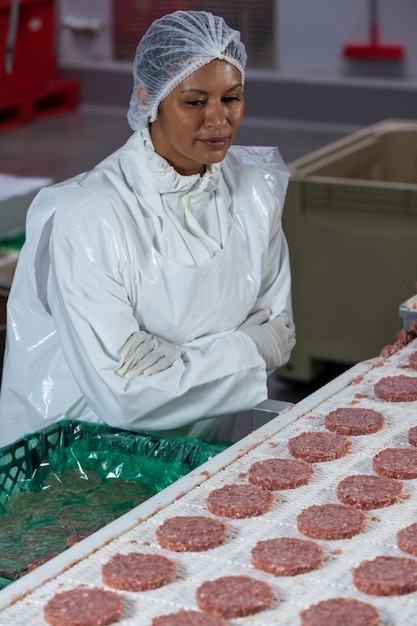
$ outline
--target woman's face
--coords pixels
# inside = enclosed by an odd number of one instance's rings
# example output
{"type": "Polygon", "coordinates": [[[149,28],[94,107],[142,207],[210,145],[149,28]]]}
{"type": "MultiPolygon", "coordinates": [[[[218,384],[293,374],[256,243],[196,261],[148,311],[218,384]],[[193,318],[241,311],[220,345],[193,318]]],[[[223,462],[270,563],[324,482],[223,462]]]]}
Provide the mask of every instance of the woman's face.
{"type": "Polygon", "coordinates": [[[157,119],[151,124],[151,134],[156,152],[165,158],[180,174],[189,175],[204,171],[204,165],[216,163],[223,160],[232,143],[243,116],[244,104],[241,73],[237,68],[226,61],[216,59],[193,73],[169,94],[160,104],[157,119]]]}

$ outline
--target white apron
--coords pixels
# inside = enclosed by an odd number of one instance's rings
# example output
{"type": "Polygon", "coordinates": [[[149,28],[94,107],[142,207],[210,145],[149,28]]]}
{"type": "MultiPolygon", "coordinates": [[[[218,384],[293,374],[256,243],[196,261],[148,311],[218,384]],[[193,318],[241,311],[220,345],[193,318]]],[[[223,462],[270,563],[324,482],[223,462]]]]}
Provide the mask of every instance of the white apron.
{"type": "Polygon", "coordinates": [[[62,418],[104,422],[116,427],[168,435],[184,434],[208,440],[219,437],[224,416],[251,408],[267,397],[265,364],[250,337],[235,330],[251,312],[269,305],[273,317],[291,308],[288,251],[280,223],[288,174],[275,149],[233,148],[221,166],[221,176],[216,192],[217,202],[230,203],[230,224],[225,243],[200,265],[190,265],[164,254],[164,207],[149,168],[149,158],[139,132],[134,134],[127,144],[90,173],[41,191],[28,212],[26,237],[8,303],[7,346],[0,400],[0,446],[62,418]],[[129,382],[117,373],[122,345],[139,327],[181,346],[185,356],[169,369],[152,376],[139,376],[129,382]]]}

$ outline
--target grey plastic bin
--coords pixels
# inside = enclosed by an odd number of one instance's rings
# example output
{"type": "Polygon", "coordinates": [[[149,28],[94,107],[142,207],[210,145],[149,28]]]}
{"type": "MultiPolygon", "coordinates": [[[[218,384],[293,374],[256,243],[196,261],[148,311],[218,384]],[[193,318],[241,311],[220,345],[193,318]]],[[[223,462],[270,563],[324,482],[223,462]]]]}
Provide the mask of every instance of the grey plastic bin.
{"type": "Polygon", "coordinates": [[[289,164],[290,180],[284,211],[283,225],[289,243],[293,282],[293,303],[298,343],[287,366],[277,370],[280,377],[301,381],[311,381],[321,370],[324,362],[352,364],[376,356],[386,344],[391,343],[401,326],[397,308],[409,295],[417,278],[417,121],[399,120],[386,120],[348,136],[289,164]]]}

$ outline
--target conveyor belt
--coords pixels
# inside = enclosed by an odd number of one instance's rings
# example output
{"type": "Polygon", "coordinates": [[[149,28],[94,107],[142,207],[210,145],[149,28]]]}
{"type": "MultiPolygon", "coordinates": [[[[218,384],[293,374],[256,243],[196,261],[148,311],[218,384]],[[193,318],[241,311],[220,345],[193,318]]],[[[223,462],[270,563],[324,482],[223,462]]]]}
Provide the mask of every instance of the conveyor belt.
{"type": "Polygon", "coordinates": [[[119,592],[126,600],[126,609],[118,623],[122,626],[150,626],[152,617],[182,609],[196,609],[195,590],[202,582],[222,575],[244,573],[268,582],[274,590],[275,599],[267,610],[249,617],[229,620],[231,626],[279,624],[283,626],[294,626],[299,623],[299,611],[322,599],[341,596],[360,599],[376,606],[381,613],[381,626],[416,624],[417,593],[396,597],[381,597],[368,596],[357,591],[352,582],[351,569],[362,560],[381,555],[403,555],[396,545],[396,531],[417,520],[417,480],[404,481],[404,497],[399,504],[367,512],[368,522],[364,531],[348,540],[320,541],[327,558],[318,570],[294,577],[276,577],[256,570],[250,563],[250,550],[258,540],[282,536],[302,537],[296,526],[296,516],[303,508],[313,504],[336,502],[335,488],[340,480],[353,473],[373,473],[372,458],[377,451],[389,446],[407,446],[408,427],[417,425],[417,403],[388,403],[376,398],[372,385],[383,376],[404,374],[417,376],[417,372],[406,368],[409,353],[417,348],[417,340],[385,360],[378,358],[356,366],[170,487],[90,537],[0,592],[0,624],[44,626],[43,605],[56,593],[83,583],[94,586],[102,585],[100,567],[115,553],[135,550],[165,554],[177,564],[178,572],[174,581],[159,589],[139,593],[119,592]],[[229,534],[222,546],[202,553],[173,553],[162,550],[155,541],[155,529],[165,519],[174,515],[206,514],[205,499],[211,490],[228,483],[247,481],[246,472],[253,461],[276,456],[289,456],[286,446],[287,440],[305,430],[324,430],[324,417],[331,410],[348,405],[379,410],[385,417],[385,426],[379,433],[351,438],[352,447],[347,456],[334,461],[315,464],[315,473],[307,486],[276,493],[275,503],[265,515],[249,519],[228,520],[229,534]]]}

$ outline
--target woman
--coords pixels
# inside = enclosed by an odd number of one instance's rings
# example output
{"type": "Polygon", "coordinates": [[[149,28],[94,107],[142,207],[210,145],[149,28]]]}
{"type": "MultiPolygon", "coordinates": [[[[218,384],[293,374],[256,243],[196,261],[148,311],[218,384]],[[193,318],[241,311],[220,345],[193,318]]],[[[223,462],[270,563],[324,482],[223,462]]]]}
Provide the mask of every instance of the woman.
{"type": "Polygon", "coordinates": [[[280,223],[288,175],[276,149],[231,147],[244,110],[243,90],[246,53],[239,34],[209,12],[178,11],[154,22],[139,43],[134,64],[134,87],[127,119],[135,132],[125,145],[89,172],[40,191],[28,211],[25,243],[20,257],[8,303],[7,345],[0,403],[0,446],[63,418],[102,422],[116,427],[165,435],[186,435],[207,440],[224,437],[231,420],[224,416],[253,407],[267,397],[266,373],[287,362],[295,340],[291,313],[288,251],[280,223]]]}

